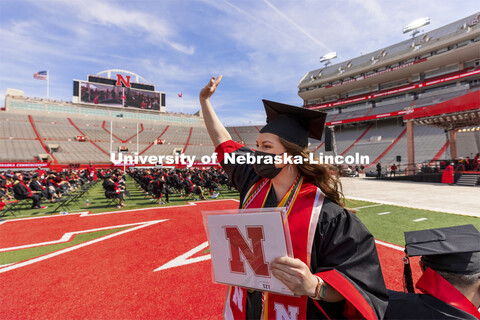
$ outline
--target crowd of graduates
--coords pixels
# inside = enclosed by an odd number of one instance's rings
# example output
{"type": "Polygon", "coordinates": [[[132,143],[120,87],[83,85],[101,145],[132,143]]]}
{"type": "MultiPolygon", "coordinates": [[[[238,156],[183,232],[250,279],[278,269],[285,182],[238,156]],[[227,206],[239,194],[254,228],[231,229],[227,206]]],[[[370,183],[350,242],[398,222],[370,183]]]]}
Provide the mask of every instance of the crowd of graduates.
{"type": "Polygon", "coordinates": [[[47,209],[44,203],[49,202],[53,203],[58,201],[66,194],[73,192],[89,181],[94,181],[101,179],[106,198],[116,200],[118,209],[127,205],[124,202],[126,196],[130,196],[125,181],[125,174],[129,174],[139,185],[148,196],[162,204],[169,201],[169,194],[177,194],[183,197],[193,195],[198,199],[205,200],[205,193],[209,193],[210,197],[214,198],[218,197],[218,189],[221,184],[231,189],[231,183],[224,171],[213,167],[206,170],[197,169],[168,169],[164,168],[148,169],[129,169],[126,173],[119,169],[97,169],[91,164],[85,169],[68,169],[58,172],[39,167],[35,170],[27,171],[12,171],[0,172],[0,211],[8,202],[28,199],[32,200],[32,209],[47,209]]]}
{"type": "Polygon", "coordinates": [[[201,200],[205,200],[205,193],[208,192],[211,198],[215,198],[219,195],[217,191],[222,184],[230,189],[232,188],[231,183],[223,169],[212,168],[204,170],[196,168],[184,169],[169,169],[165,168],[149,169],[137,169],[129,170],[129,173],[145,192],[160,204],[169,203],[169,194],[177,194],[184,198],[192,195],[201,200]]]}
{"type": "Polygon", "coordinates": [[[45,209],[48,207],[41,204],[47,201],[53,203],[59,200],[63,195],[74,191],[89,181],[98,179],[94,167],[90,166],[86,169],[80,170],[69,170],[58,172],[52,171],[39,167],[35,170],[29,171],[9,171],[0,173],[0,210],[10,201],[18,201],[28,199],[32,199],[32,209],[45,209]]]}

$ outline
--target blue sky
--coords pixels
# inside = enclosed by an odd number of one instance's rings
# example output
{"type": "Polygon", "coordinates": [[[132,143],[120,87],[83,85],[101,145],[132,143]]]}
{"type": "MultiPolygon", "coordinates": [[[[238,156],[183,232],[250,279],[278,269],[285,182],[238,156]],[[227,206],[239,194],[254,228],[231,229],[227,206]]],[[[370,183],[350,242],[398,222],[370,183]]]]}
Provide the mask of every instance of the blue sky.
{"type": "Polygon", "coordinates": [[[297,84],[307,72],[320,67],[319,57],[330,51],[336,51],[338,56],[335,62],[340,62],[403,40],[402,26],[419,17],[430,16],[431,24],[424,29],[431,30],[475,13],[480,9],[477,1],[409,0],[348,0],[334,1],[312,0],[248,0],[244,1],[224,0],[147,0],[143,1],[81,0],[0,0],[0,96],[3,105],[6,88],[22,89],[30,97],[46,97],[45,81],[32,79],[33,72],[50,70],[50,98],[70,101],[72,96],[72,79],[86,79],[87,75],[114,68],[136,72],[167,94],[167,111],[193,113],[199,110],[198,93],[212,75],[223,74],[223,80],[212,101],[221,120],[228,125],[260,124],[265,120],[261,99],[268,99],[301,106],[302,101],[297,94],[297,84]],[[183,100],[177,97],[183,91],[183,100]]]}

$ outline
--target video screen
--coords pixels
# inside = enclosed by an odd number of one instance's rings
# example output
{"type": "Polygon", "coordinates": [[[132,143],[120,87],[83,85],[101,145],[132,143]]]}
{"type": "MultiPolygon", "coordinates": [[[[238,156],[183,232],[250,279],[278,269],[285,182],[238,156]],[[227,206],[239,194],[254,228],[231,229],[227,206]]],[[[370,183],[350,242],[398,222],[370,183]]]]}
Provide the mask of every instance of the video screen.
{"type": "Polygon", "coordinates": [[[160,110],[160,92],[152,92],[136,89],[106,85],[81,81],[81,87],[80,98],[82,103],[110,106],[124,108],[135,108],[147,110],[160,110]]]}

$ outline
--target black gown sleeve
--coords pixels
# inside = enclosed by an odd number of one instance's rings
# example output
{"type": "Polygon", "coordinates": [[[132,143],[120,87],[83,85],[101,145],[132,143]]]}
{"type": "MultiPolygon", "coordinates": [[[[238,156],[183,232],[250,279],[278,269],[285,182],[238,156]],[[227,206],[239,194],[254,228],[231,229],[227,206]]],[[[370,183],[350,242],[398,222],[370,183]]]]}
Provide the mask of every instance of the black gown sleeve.
{"type": "Polygon", "coordinates": [[[240,192],[240,200],[243,204],[243,200],[250,187],[255,183],[260,180],[261,177],[256,174],[252,164],[237,164],[239,162],[231,163],[230,158],[226,158],[226,154],[228,154],[235,159],[238,157],[244,157],[247,153],[254,154],[253,150],[231,140],[229,140],[219,145],[216,149],[217,157],[222,167],[232,182],[232,184],[236,190],[240,192]]]}
{"type": "MultiPolygon", "coordinates": [[[[323,205],[315,234],[311,259],[311,272],[317,274],[346,298],[342,303],[320,303],[326,312],[334,318],[344,318],[346,313],[351,314],[353,305],[357,311],[360,304],[363,316],[368,314],[379,319],[383,318],[388,301],[388,297],[377,253],[373,236],[356,216],[326,198],[323,205]],[[329,276],[321,274],[327,271],[329,276]]],[[[319,311],[310,298],[307,310],[309,318],[321,317],[319,311]]]]}

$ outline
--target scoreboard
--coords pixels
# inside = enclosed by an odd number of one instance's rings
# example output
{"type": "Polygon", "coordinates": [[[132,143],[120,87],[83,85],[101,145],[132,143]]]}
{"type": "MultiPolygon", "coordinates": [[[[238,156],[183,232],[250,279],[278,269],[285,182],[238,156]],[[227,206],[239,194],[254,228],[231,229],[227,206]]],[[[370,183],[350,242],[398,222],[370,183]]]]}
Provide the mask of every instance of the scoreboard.
{"type": "Polygon", "coordinates": [[[154,85],[130,81],[130,75],[124,76],[121,74],[116,74],[116,79],[108,78],[95,75],[89,75],[87,81],[83,80],[73,80],[73,100],[80,103],[121,108],[131,108],[154,111],[161,111],[165,109],[166,103],[166,98],[165,93],[156,91],[154,85]]]}

